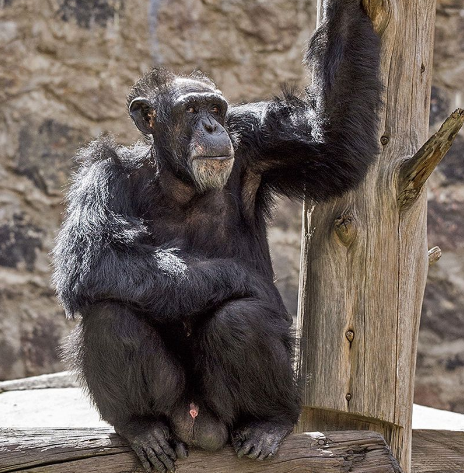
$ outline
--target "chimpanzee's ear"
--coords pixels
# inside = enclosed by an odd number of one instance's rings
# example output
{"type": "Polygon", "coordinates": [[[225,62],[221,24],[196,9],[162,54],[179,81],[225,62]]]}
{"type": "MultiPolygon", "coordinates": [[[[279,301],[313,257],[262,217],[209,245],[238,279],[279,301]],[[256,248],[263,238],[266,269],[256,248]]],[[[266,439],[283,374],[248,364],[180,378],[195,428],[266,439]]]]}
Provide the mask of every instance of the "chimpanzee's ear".
{"type": "Polygon", "coordinates": [[[153,107],[150,103],[148,99],[141,97],[137,97],[130,102],[129,109],[129,113],[135,124],[140,131],[145,134],[153,134],[155,127],[155,120],[156,112],[153,107]]]}

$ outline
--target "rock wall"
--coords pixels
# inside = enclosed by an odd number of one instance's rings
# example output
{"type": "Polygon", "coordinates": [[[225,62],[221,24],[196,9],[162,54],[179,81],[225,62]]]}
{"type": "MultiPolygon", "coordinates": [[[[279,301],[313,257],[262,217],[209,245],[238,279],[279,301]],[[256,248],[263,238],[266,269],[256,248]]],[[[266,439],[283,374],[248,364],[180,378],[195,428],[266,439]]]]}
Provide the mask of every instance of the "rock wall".
{"type": "MultiPolygon", "coordinates": [[[[61,219],[63,192],[73,167],[71,158],[77,148],[103,132],[111,132],[122,144],[139,138],[125,111],[125,94],[135,79],[156,64],[187,73],[199,68],[213,78],[233,103],[271,97],[279,92],[280,84],[290,82],[302,88],[306,79],[301,60],[306,41],[315,26],[315,0],[132,0],[49,0],[45,2],[31,2],[27,0],[0,0],[0,217],[0,380],[54,371],[62,368],[55,346],[73,323],[65,320],[50,288],[50,264],[48,256],[61,219]]],[[[464,411],[456,389],[464,387],[464,363],[462,345],[464,318],[464,227],[460,217],[459,203],[464,199],[464,139],[460,139],[433,180],[430,195],[431,244],[439,244],[444,251],[443,259],[432,268],[426,299],[419,351],[417,400],[431,405],[464,411]]],[[[459,78],[464,67],[462,1],[440,1],[437,28],[436,57],[431,126],[435,127],[461,100],[462,87],[459,78]]],[[[299,262],[300,206],[283,200],[278,206],[275,222],[269,233],[278,283],[290,311],[295,314],[299,262]]]]}
{"type": "MultiPolygon", "coordinates": [[[[443,250],[443,256],[436,264],[430,267],[422,314],[417,365],[415,396],[416,403],[464,413],[464,203],[464,134],[462,130],[449,152],[430,179],[428,191],[428,231],[429,247],[437,245],[443,250]]],[[[438,0],[434,58],[434,74],[430,120],[431,132],[435,131],[450,112],[459,107],[464,108],[464,0],[438,0]]]]}

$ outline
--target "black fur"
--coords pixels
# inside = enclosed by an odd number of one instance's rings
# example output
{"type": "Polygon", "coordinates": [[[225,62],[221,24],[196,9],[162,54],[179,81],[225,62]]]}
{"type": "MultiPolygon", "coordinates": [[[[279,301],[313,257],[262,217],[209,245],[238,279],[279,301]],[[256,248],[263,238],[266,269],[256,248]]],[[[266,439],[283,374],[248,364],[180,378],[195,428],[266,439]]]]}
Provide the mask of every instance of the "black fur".
{"type": "Polygon", "coordinates": [[[275,287],[266,234],[266,220],[274,193],[300,198],[305,193],[318,202],[341,194],[359,184],[378,151],[375,113],[380,105],[379,40],[357,0],[342,0],[325,12],[325,22],[310,41],[305,59],[315,79],[302,98],[289,91],[273,101],[229,107],[228,113],[206,111],[196,117],[173,110],[180,93],[210,93],[213,97],[198,107],[209,107],[220,94],[209,79],[199,74],[184,80],[165,70],[153,70],[131,89],[127,106],[142,98],[132,116],[141,130],[149,130],[151,143],[122,148],[109,139],[96,140],[79,153],[80,168],[69,192],[67,213],[55,250],[55,286],[68,315],[81,314],[83,318],[68,347],[103,418],[130,441],[146,469],[173,470],[175,457],[186,455],[185,443],[211,449],[219,449],[230,436],[238,454],[260,459],[273,455],[299,416],[299,397],[292,371],[290,321],[275,287]],[[200,143],[214,157],[214,143],[228,131],[236,157],[226,186],[200,192],[191,169],[192,149],[200,143]],[[194,420],[189,415],[189,409],[199,414],[194,420]]]}

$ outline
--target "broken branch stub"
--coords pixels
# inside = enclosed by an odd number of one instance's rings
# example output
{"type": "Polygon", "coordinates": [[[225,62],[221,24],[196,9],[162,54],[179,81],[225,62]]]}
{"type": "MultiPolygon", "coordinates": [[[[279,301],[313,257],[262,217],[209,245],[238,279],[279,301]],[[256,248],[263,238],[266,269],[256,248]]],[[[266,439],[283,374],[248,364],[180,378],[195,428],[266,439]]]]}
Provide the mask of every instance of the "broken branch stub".
{"type": "Polygon", "coordinates": [[[435,246],[428,251],[428,254],[429,266],[435,263],[441,258],[442,254],[442,253],[441,249],[437,246],[435,246]]]}
{"type": "Polygon", "coordinates": [[[428,178],[436,167],[441,161],[451,146],[455,137],[461,128],[464,122],[464,109],[456,109],[445,121],[441,127],[419,150],[415,155],[405,161],[402,165],[399,174],[398,202],[401,210],[406,210],[415,202],[428,178]]]}

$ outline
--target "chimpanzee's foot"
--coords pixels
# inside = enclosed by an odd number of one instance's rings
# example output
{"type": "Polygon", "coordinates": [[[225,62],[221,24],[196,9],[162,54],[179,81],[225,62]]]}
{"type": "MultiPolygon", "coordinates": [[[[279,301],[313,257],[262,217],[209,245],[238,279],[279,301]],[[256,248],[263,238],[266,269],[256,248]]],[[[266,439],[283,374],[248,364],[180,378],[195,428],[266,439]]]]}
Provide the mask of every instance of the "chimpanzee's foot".
{"type": "Polygon", "coordinates": [[[128,440],[132,449],[134,450],[141,462],[145,470],[150,473],[154,470],[161,473],[175,472],[175,459],[187,456],[187,450],[185,446],[182,442],[174,442],[170,443],[171,437],[170,431],[166,424],[160,421],[146,422],[135,422],[121,428],[116,428],[117,432],[128,440]]]}
{"type": "Polygon", "coordinates": [[[279,447],[283,440],[292,430],[293,426],[288,424],[282,424],[271,422],[253,422],[243,427],[238,429],[233,432],[231,437],[233,446],[239,457],[246,456],[253,459],[262,460],[269,458],[276,454],[279,447]]]}

